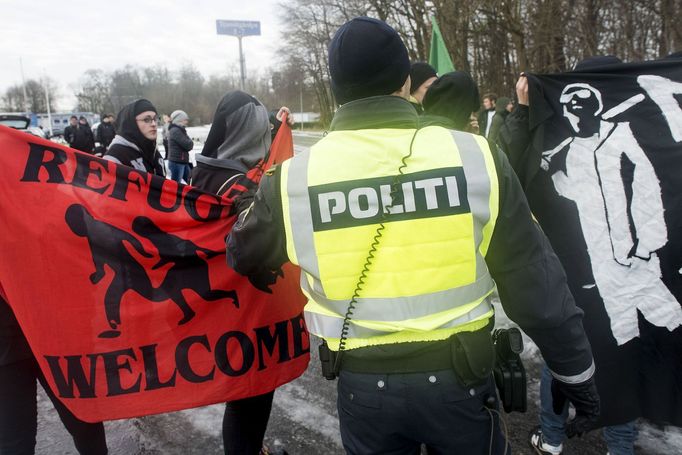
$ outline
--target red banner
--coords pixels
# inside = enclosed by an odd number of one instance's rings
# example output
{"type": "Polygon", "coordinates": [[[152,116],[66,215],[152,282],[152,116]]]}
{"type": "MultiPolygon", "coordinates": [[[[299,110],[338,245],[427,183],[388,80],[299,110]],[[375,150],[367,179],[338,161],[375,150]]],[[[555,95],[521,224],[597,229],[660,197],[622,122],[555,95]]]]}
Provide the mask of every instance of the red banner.
{"type": "Polygon", "coordinates": [[[267,392],[301,375],[309,362],[309,343],[302,312],[305,301],[298,287],[299,270],[288,263],[270,293],[260,291],[226,265],[224,240],[235,219],[230,213],[231,201],[184,185],[91,156],[0,125],[0,287],[5,294],[53,391],[77,417],[92,422],[165,412],[247,397],[267,392]]]}

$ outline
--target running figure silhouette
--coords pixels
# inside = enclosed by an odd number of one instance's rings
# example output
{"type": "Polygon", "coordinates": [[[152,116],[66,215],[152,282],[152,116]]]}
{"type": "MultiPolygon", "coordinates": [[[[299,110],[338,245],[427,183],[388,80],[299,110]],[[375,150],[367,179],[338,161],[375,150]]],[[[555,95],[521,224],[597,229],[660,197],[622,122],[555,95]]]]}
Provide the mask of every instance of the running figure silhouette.
{"type": "Polygon", "coordinates": [[[173,263],[158,289],[162,290],[182,309],[184,316],[178,324],[184,324],[193,318],[195,313],[187,303],[182,293],[182,289],[189,289],[193,291],[206,301],[213,301],[230,298],[235,307],[239,308],[238,296],[235,290],[211,289],[208,264],[206,260],[225,253],[202,248],[190,241],[166,232],[161,229],[149,218],[141,216],[135,218],[132,225],[133,231],[140,236],[148,239],[155,246],[159,253],[161,259],[151,269],[157,269],[168,263],[173,263]],[[205,255],[204,260],[198,253],[205,255]]]}
{"type": "Polygon", "coordinates": [[[119,325],[121,324],[120,309],[121,300],[127,291],[134,291],[149,301],[160,302],[170,299],[179,307],[183,314],[178,324],[185,324],[196,315],[182,295],[182,289],[191,289],[206,301],[213,301],[229,297],[235,306],[239,307],[237,293],[233,290],[211,290],[209,281],[208,263],[196,254],[201,251],[208,259],[222,253],[199,247],[190,241],[165,233],[146,217],[138,217],[133,222],[133,228],[135,232],[149,239],[159,251],[160,261],[151,269],[156,269],[168,263],[173,263],[159,287],[154,288],[145,269],[125,247],[127,241],[141,256],[149,258],[155,257],[145,250],[139,239],[130,233],[105,222],[96,220],[83,205],[73,204],[66,211],[65,218],[68,226],[78,236],[87,238],[96,272],[90,274],[90,281],[96,285],[105,275],[104,265],[108,265],[114,273],[112,281],[106,291],[104,301],[105,313],[110,329],[99,334],[100,338],[114,338],[120,335],[119,325]]]}

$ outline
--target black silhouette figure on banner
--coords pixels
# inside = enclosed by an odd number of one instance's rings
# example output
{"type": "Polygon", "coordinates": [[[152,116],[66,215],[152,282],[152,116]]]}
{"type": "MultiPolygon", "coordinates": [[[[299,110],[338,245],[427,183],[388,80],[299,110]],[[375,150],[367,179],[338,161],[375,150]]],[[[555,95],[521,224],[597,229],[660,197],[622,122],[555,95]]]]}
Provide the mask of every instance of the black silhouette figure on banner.
{"type": "Polygon", "coordinates": [[[126,241],[142,256],[149,258],[155,257],[145,250],[141,242],[132,234],[102,221],[96,220],[83,205],[74,204],[67,209],[65,217],[67,224],[76,235],[87,238],[95,267],[95,272],[90,275],[90,281],[96,285],[105,275],[104,265],[108,265],[114,272],[114,276],[106,292],[104,300],[105,312],[110,329],[99,334],[100,338],[114,338],[120,335],[118,328],[121,323],[120,310],[121,301],[125,293],[131,289],[149,301],[160,302],[171,299],[181,310],[184,314],[178,325],[191,321],[195,314],[182,295],[182,289],[191,289],[207,301],[211,301],[229,297],[238,308],[238,300],[236,291],[210,290],[208,266],[204,259],[197,256],[197,251],[202,251],[208,259],[221,253],[201,248],[189,241],[165,233],[145,217],[137,217],[133,223],[133,229],[139,234],[151,240],[159,251],[161,259],[152,269],[158,268],[169,262],[175,263],[167,273],[162,283],[158,288],[154,288],[145,269],[132,255],[125,246],[126,241]]]}
{"type": "Polygon", "coordinates": [[[162,301],[167,298],[158,296],[143,266],[139,264],[126,248],[124,242],[128,242],[141,255],[148,258],[153,258],[151,254],[145,251],[140,241],[130,233],[104,222],[94,219],[84,206],[75,204],[67,208],[65,217],[67,224],[76,235],[87,238],[96,271],[90,275],[90,281],[96,285],[105,275],[104,265],[109,265],[114,273],[113,279],[106,292],[104,300],[105,312],[111,330],[104,331],[99,336],[103,338],[112,338],[120,335],[118,328],[121,322],[120,313],[120,303],[123,296],[128,290],[133,290],[149,300],[154,301],[162,301]]]}
{"type": "Polygon", "coordinates": [[[178,324],[184,324],[193,318],[195,314],[182,295],[182,289],[191,289],[206,301],[214,301],[226,298],[232,299],[234,306],[240,308],[236,291],[230,290],[210,289],[209,270],[206,260],[225,253],[214,251],[200,247],[190,241],[168,233],[159,228],[150,218],[140,216],[135,218],[132,225],[133,231],[140,236],[148,239],[158,250],[161,259],[151,269],[157,269],[168,263],[173,263],[159,288],[165,292],[181,309],[184,315],[178,324]],[[200,258],[199,252],[203,253],[207,259],[200,258]]]}

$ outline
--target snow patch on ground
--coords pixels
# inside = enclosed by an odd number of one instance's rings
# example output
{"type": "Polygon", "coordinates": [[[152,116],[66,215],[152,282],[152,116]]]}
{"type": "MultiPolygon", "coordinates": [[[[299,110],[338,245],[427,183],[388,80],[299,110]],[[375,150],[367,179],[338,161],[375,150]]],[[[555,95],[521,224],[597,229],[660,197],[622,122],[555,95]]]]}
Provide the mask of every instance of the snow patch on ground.
{"type": "Polygon", "coordinates": [[[643,450],[647,453],[656,454],[678,454],[682,453],[682,428],[667,426],[663,427],[657,426],[643,422],[638,423],[638,438],[636,442],[636,447],[643,450]]]}
{"type": "Polygon", "coordinates": [[[293,383],[289,383],[278,388],[276,394],[276,399],[273,404],[281,409],[291,420],[300,424],[324,436],[329,440],[334,442],[338,447],[342,447],[340,436],[339,423],[337,417],[326,412],[319,404],[315,402],[315,395],[309,392],[299,385],[293,383]]]}
{"type": "Polygon", "coordinates": [[[225,407],[224,403],[181,411],[177,413],[190,422],[193,428],[211,437],[218,438],[222,438],[222,423],[225,407]]]}

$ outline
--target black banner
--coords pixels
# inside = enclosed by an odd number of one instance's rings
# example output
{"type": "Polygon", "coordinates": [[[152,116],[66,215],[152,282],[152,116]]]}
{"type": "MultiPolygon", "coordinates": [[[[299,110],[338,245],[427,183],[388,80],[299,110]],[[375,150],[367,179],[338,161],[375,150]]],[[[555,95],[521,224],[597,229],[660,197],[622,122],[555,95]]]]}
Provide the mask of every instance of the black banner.
{"type": "Polygon", "coordinates": [[[531,146],[522,155],[509,157],[526,191],[532,209],[566,269],[570,288],[578,304],[585,312],[584,324],[590,338],[597,367],[597,381],[603,404],[603,425],[620,424],[642,416],[657,422],[682,425],[682,238],[682,60],[663,60],[654,62],[608,65],[582,72],[530,76],[530,110],[531,146]]]}

